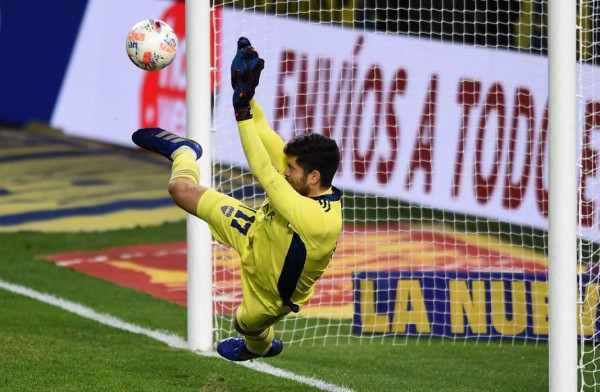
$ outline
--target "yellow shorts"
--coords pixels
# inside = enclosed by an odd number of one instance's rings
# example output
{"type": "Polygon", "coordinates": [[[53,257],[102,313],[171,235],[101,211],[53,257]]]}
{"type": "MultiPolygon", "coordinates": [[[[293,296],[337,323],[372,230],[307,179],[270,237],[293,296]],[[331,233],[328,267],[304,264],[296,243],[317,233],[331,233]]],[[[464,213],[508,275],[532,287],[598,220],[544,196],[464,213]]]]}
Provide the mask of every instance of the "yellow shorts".
{"type": "Polygon", "coordinates": [[[250,285],[245,269],[246,263],[253,264],[247,234],[255,220],[256,210],[250,208],[238,200],[209,188],[202,196],[197,207],[197,216],[208,223],[211,233],[218,242],[231,246],[241,256],[241,277],[243,300],[236,312],[236,318],[241,327],[247,332],[260,331],[274,324],[290,312],[289,307],[280,307],[281,301],[278,292],[270,296],[258,295],[255,291],[250,289],[250,285]]]}

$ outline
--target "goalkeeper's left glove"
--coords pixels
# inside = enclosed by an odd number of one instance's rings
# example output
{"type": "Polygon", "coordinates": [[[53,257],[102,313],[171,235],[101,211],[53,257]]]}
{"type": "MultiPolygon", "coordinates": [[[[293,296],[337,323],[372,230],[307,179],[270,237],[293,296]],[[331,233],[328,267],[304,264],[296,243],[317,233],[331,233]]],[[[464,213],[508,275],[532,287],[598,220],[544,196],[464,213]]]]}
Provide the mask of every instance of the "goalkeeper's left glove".
{"type": "Polygon", "coordinates": [[[264,68],[264,60],[260,58],[248,39],[244,37],[240,37],[237,43],[237,52],[231,64],[231,83],[234,90],[232,102],[234,109],[236,120],[241,121],[252,118],[252,113],[250,107],[250,102],[255,93],[255,88],[258,86],[261,72],[264,68]]]}

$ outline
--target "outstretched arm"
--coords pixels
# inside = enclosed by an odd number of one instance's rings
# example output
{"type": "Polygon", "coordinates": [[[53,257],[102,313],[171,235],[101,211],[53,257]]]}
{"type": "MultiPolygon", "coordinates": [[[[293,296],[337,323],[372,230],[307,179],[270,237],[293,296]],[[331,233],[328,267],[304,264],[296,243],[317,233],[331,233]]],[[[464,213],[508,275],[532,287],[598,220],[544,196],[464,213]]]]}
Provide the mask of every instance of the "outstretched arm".
{"type": "Polygon", "coordinates": [[[276,210],[292,225],[294,230],[306,241],[312,246],[319,242],[327,231],[327,227],[330,223],[322,206],[313,200],[298,193],[288,182],[282,174],[277,172],[271,163],[265,147],[261,142],[254,121],[250,120],[238,122],[238,128],[243,149],[253,175],[263,188],[276,210]]]}
{"type": "Polygon", "coordinates": [[[257,53],[246,38],[242,37],[238,41],[238,50],[231,67],[232,83],[234,90],[232,102],[243,149],[252,173],[255,178],[265,190],[269,198],[275,207],[294,227],[299,233],[311,238],[315,227],[319,229],[314,232],[322,233],[322,227],[316,217],[323,215],[323,210],[318,204],[298,193],[288,182],[282,174],[287,164],[284,150],[284,142],[268,125],[264,113],[258,104],[253,98],[259,82],[261,72],[264,67],[264,60],[260,59],[257,53]]]}
{"type": "Polygon", "coordinates": [[[252,173],[256,179],[267,192],[272,199],[277,197],[276,189],[286,184],[293,192],[293,189],[284,178],[274,167],[265,146],[261,140],[253,119],[252,119],[237,122],[241,142],[243,149],[252,173]]]}
{"type": "Polygon", "coordinates": [[[286,158],[283,152],[285,145],[284,141],[282,139],[269,125],[263,110],[255,98],[250,101],[250,102],[254,123],[256,131],[270,158],[271,162],[280,173],[282,173],[286,164],[286,158]]]}

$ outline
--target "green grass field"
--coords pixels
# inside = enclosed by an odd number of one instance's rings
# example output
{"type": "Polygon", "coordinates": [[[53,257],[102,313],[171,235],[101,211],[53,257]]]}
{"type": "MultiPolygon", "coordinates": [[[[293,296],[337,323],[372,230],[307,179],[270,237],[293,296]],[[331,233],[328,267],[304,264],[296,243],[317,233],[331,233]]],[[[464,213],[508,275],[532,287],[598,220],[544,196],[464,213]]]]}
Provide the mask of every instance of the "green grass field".
{"type": "MultiPolygon", "coordinates": [[[[76,315],[56,307],[0,289],[0,391],[308,391],[317,389],[302,383],[267,374],[214,357],[203,356],[183,349],[172,348],[148,337],[116,329],[76,315]]],[[[344,338],[340,344],[289,344],[281,356],[261,361],[301,376],[319,379],[327,383],[359,391],[543,391],[548,389],[547,345],[503,342],[408,339],[404,345],[392,345],[388,337],[370,342],[344,338]]],[[[182,222],[158,227],[99,233],[16,233],[0,234],[3,253],[0,263],[0,279],[86,306],[94,310],[152,330],[158,330],[186,337],[186,309],[178,305],[40,260],[39,256],[68,251],[89,250],[149,242],[164,242],[185,239],[185,226],[182,222]]]]}

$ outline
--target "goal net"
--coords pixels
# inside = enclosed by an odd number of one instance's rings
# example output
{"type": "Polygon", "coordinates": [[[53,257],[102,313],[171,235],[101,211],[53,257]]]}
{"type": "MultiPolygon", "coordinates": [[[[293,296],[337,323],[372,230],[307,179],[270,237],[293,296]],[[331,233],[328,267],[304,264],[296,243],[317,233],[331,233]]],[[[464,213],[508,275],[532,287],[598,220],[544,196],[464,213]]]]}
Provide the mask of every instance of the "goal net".
{"type": "Polygon", "coordinates": [[[599,188],[597,167],[600,142],[597,135],[600,128],[600,89],[595,85],[596,75],[600,78],[598,67],[600,57],[600,4],[596,1],[584,1],[579,4],[578,12],[578,60],[576,90],[578,95],[577,110],[578,145],[580,152],[578,163],[579,173],[578,195],[579,207],[579,247],[578,258],[581,268],[578,282],[580,287],[579,298],[580,309],[579,318],[579,336],[584,338],[580,339],[579,356],[580,382],[581,390],[597,390],[599,383],[599,348],[598,331],[600,320],[598,313],[598,302],[600,295],[600,257],[598,245],[600,241],[597,203],[599,188]]]}
{"type": "MultiPolygon", "coordinates": [[[[231,106],[229,67],[239,36],[247,36],[266,63],[256,95],[274,129],[285,141],[298,134],[317,132],[335,138],[342,151],[342,161],[334,184],[344,192],[344,229],[335,254],[312,299],[298,314],[292,314],[275,328],[288,344],[337,344],[354,340],[402,344],[408,339],[501,340],[512,342],[545,342],[548,338],[547,240],[548,219],[548,123],[547,4],[539,0],[483,2],[345,0],[305,1],[254,0],[233,1],[214,1],[214,53],[216,57],[213,116],[214,186],[258,209],[265,196],[249,172],[239,140],[231,106]]],[[[580,254],[579,299],[582,374],[587,383],[594,381],[598,294],[597,178],[599,105],[595,88],[597,4],[583,0],[578,9],[579,40],[578,91],[579,184],[580,254]]],[[[214,279],[214,307],[218,338],[234,334],[231,318],[241,299],[239,262],[231,250],[215,244],[214,279]]]]}

